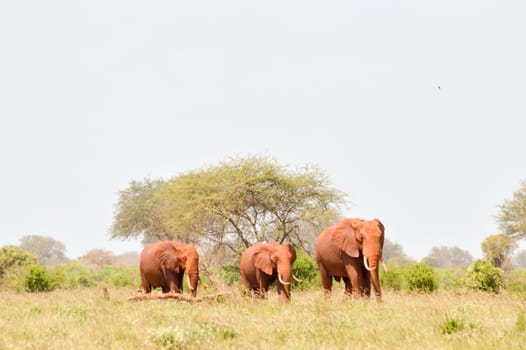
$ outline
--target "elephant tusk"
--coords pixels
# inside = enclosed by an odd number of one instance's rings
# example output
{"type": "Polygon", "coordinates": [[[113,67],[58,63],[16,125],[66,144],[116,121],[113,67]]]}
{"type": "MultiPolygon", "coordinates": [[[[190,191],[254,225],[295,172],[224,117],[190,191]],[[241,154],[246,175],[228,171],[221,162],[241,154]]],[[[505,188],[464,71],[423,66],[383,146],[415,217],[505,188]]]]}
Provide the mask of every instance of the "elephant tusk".
{"type": "Polygon", "coordinates": [[[365,268],[369,271],[372,271],[376,269],[374,268],[370,268],[368,264],[366,256],[365,255],[363,256],[364,264],[365,268]]]}
{"type": "Polygon", "coordinates": [[[385,263],[384,259],[382,257],[381,262],[385,272],[388,272],[388,269],[386,264],[385,263]]]}
{"type": "Polygon", "coordinates": [[[298,278],[293,274],[292,275],[293,278],[296,282],[301,283],[302,281],[304,281],[298,278]]]}
{"type": "Polygon", "coordinates": [[[283,281],[282,276],[281,278],[281,274],[278,273],[278,278],[280,283],[284,285],[289,285],[290,283],[291,282],[287,282],[283,281]]]}
{"type": "Polygon", "coordinates": [[[190,278],[188,274],[189,273],[186,273],[188,285],[190,290],[193,291],[194,289],[191,284],[190,278]]]}

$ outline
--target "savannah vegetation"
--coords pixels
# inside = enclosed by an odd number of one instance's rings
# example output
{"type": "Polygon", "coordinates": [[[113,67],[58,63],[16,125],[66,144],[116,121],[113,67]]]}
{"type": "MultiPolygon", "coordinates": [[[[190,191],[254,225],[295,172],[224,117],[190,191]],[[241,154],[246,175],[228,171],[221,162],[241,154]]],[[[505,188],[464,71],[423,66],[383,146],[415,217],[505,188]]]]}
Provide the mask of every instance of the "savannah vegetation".
{"type": "Polygon", "coordinates": [[[138,252],[116,255],[104,249],[94,249],[72,261],[65,256],[65,245],[48,236],[30,235],[21,238],[19,246],[0,247],[0,335],[0,349],[49,348],[119,349],[124,348],[168,349],[285,348],[327,349],[332,348],[393,348],[416,349],[428,348],[519,349],[526,344],[526,254],[523,250],[514,254],[518,240],[526,238],[526,183],[501,205],[497,219],[501,232],[488,236],[480,245],[485,258],[477,260],[459,247],[433,247],[427,256],[419,262],[404,254],[403,247],[387,238],[383,251],[390,270],[381,272],[384,303],[344,297],[343,285],[336,283],[330,301],[324,301],[317,267],[312,255],[315,240],[321,229],[341,218],[341,210],[347,203],[346,195],[331,186],[327,175],[320,168],[309,166],[299,169],[291,169],[265,157],[246,157],[178,175],[170,179],[146,179],[131,182],[129,187],[120,191],[110,232],[112,238],[139,239],[146,243],[162,239],[176,239],[196,244],[201,256],[201,280],[197,296],[225,293],[220,297],[198,303],[167,300],[128,301],[139,285],[138,252]],[[292,286],[292,301],[288,304],[279,303],[275,290],[269,291],[268,300],[253,299],[240,288],[238,263],[241,252],[254,241],[290,241],[297,247],[298,257],[294,265],[294,274],[304,281],[292,286]]]}

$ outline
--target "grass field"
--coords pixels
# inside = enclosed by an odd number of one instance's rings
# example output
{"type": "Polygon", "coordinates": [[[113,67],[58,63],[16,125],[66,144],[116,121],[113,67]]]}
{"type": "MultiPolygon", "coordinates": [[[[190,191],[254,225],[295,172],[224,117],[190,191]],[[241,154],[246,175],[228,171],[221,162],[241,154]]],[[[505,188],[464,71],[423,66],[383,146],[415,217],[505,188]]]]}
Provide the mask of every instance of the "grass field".
{"type": "MultiPolygon", "coordinates": [[[[218,301],[206,301],[194,304],[171,300],[126,301],[135,291],[131,289],[110,289],[110,300],[104,299],[100,288],[85,288],[76,290],[34,294],[19,294],[7,292],[0,293],[0,349],[263,349],[289,348],[294,349],[526,349],[526,300],[507,294],[493,295],[473,293],[456,294],[441,292],[428,295],[410,295],[402,293],[384,293],[384,303],[348,299],[344,297],[341,289],[335,289],[330,302],[323,301],[322,292],[317,290],[294,293],[291,304],[280,304],[275,293],[271,293],[268,300],[253,300],[242,296],[236,291],[218,301]]],[[[205,295],[206,291],[201,289],[197,295],[205,295]]]]}

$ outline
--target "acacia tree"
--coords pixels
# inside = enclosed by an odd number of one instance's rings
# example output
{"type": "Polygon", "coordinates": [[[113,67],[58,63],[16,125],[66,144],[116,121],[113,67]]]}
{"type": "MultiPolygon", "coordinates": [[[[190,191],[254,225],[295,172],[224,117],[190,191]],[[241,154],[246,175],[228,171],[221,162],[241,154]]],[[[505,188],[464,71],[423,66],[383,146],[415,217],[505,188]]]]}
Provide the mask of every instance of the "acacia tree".
{"type": "Polygon", "coordinates": [[[69,260],[65,254],[65,244],[49,236],[35,235],[24,235],[20,240],[20,247],[25,250],[35,253],[37,255],[39,263],[43,265],[54,265],[64,263],[69,260]]]}
{"type": "MultiPolygon", "coordinates": [[[[189,171],[171,179],[153,191],[150,203],[154,203],[153,210],[164,235],[187,241],[202,241],[229,248],[237,252],[257,241],[290,241],[297,246],[308,249],[311,244],[311,235],[304,235],[300,228],[304,225],[311,225],[320,229],[337,217],[339,207],[345,204],[345,194],[330,187],[327,175],[317,167],[307,167],[297,170],[292,170],[270,159],[258,156],[245,157],[247,158],[234,159],[196,171],[189,171]]],[[[139,223],[145,217],[142,213],[138,214],[135,226],[121,225],[118,221],[123,217],[134,216],[121,214],[121,208],[127,208],[129,199],[122,196],[126,189],[121,194],[115,217],[114,229],[112,235],[116,237],[134,237],[140,232],[145,236],[152,236],[151,232],[139,223]]]]}
{"type": "Polygon", "coordinates": [[[500,212],[497,218],[500,230],[504,233],[515,239],[519,239],[526,238],[526,181],[522,181],[519,189],[513,193],[513,199],[505,200],[500,207],[500,212]]]}
{"type": "Polygon", "coordinates": [[[385,239],[383,248],[382,253],[383,258],[388,261],[390,258],[400,256],[405,256],[403,249],[401,245],[395,242],[393,242],[387,239],[385,239]]]}
{"type": "Polygon", "coordinates": [[[111,251],[104,249],[100,248],[96,248],[88,251],[83,256],[79,257],[79,260],[88,264],[93,265],[99,268],[106,265],[112,265],[115,260],[115,255],[111,251]]]}
{"type": "Polygon", "coordinates": [[[433,247],[430,252],[423,260],[427,264],[433,267],[440,267],[447,268],[459,266],[466,266],[470,265],[473,261],[473,257],[468,251],[455,247],[439,246],[441,247],[433,247]]]}
{"type": "Polygon", "coordinates": [[[115,207],[114,218],[110,233],[112,238],[133,238],[142,237],[144,241],[153,240],[167,239],[172,237],[167,227],[165,227],[161,211],[162,203],[159,202],[157,193],[162,187],[166,185],[166,182],[160,179],[145,179],[141,181],[131,181],[130,186],[119,192],[119,198],[115,207]]]}
{"type": "Polygon", "coordinates": [[[496,234],[487,237],[481,244],[481,246],[485,259],[490,261],[495,267],[501,268],[514,250],[516,249],[517,243],[509,236],[505,234],[496,234]]]}

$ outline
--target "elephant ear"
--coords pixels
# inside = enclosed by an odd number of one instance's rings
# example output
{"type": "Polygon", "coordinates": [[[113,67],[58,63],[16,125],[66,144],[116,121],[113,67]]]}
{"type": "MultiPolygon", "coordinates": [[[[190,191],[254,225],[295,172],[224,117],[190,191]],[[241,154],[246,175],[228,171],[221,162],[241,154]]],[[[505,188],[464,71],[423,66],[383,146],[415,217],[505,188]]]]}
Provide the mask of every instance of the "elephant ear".
{"type": "Polygon", "coordinates": [[[378,228],[381,233],[381,239],[380,241],[382,249],[383,249],[384,244],[384,240],[385,228],[383,224],[379,219],[375,218],[374,221],[378,222],[377,223],[378,228]]]}
{"type": "Polygon", "coordinates": [[[179,259],[179,254],[176,248],[171,243],[167,241],[168,242],[162,242],[157,249],[154,254],[159,259],[160,263],[165,269],[179,273],[179,264],[178,257],[179,259]]]}
{"type": "Polygon", "coordinates": [[[292,265],[295,261],[297,257],[295,249],[291,243],[290,242],[286,242],[282,245],[285,245],[288,249],[291,254],[291,263],[292,265]]]}
{"type": "Polygon", "coordinates": [[[273,266],[270,253],[266,248],[260,247],[256,252],[254,257],[254,261],[255,267],[259,269],[265,273],[265,274],[272,275],[273,271],[273,266]]]}
{"type": "Polygon", "coordinates": [[[343,251],[348,255],[355,258],[359,257],[359,245],[356,236],[355,228],[350,220],[344,220],[336,225],[331,235],[333,242],[343,251]]]}

